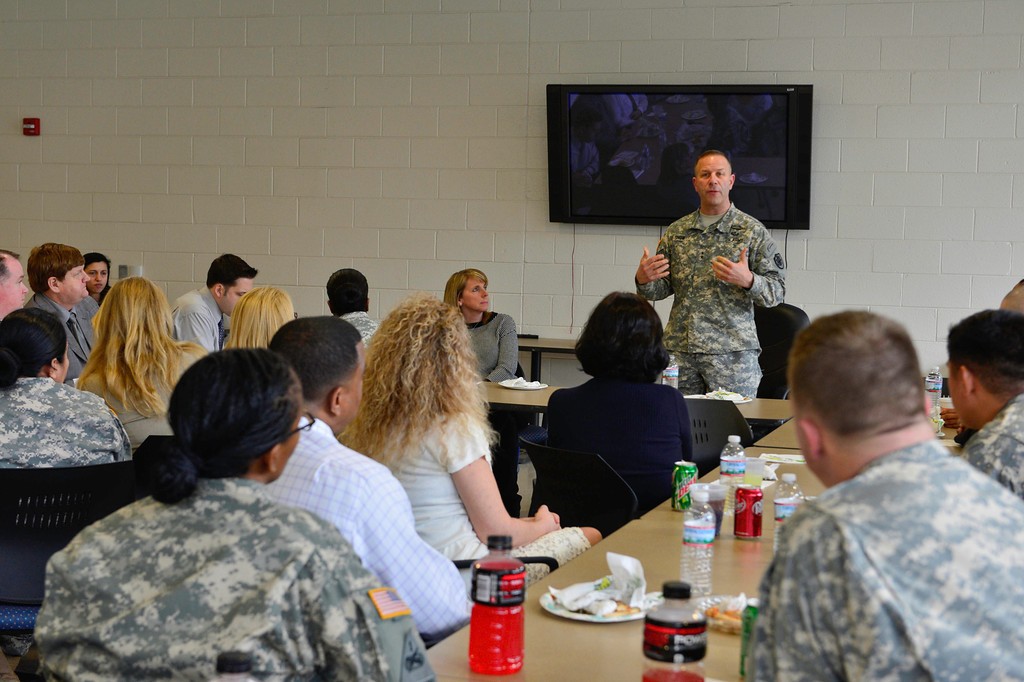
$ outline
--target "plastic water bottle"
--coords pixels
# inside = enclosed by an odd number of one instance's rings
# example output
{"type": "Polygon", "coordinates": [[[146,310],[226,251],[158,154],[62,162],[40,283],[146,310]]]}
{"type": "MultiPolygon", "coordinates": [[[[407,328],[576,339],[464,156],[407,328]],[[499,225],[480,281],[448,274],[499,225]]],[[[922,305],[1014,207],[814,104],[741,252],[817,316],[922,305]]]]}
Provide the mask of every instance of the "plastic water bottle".
{"type": "Polygon", "coordinates": [[[253,666],[252,656],[250,652],[234,651],[218,654],[216,665],[217,676],[211,682],[256,682],[250,674],[253,666]]]}
{"type": "Polygon", "coordinates": [[[471,597],[474,602],[471,615],[469,646],[469,662],[471,671],[486,674],[510,674],[522,669],[524,650],[524,615],[523,606],[526,578],[525,565],[509,553],[512,546],[511,535],[493,535],[488,537],[488,554],[474,563],[472,570],[471,597]]]}
{"type": "Polygon", "coordinates": [[[669,359],[669,363],[663,371],[662,374],[662,383],[678,389],[679,375],[679,366],[676,357],[670,354],[669,359]]]}
{"type": "Polygon", "coordinates": [[[746,456],[738,435],[730,435],[726,444],[721,452],[720,461],[720,480],[722,484],[728,486],[725,503],[724,515],[729,516],[734,513],[735,499],[735,487],[743,483],[746,467],[746,456]]]}
{"type": "Polygon", "coordinates": [[[686,582],[664,582],[662,593],[665,599],[661,605],[650,610],[645,617],[643,649],[645,660],[643,682],[696,682],[704,680],[704,669],[702,661],[706,654],[707,643],[706,618],[698,604],[691,600],[691,588],[686,582]]]}
{"type": "Polygon", "coordinates": [[[691,505],[684,513],[684,522],[680,566],[680,579],[690,585],[693,595],[698,596],[707,596],[711,594],[713,546],[716,522],[714,512],[708,503],[708,491],[698,490],[691,493],[691,505]]]}
{"type": "Polygon", "coordinates": [[[934,415],[939,408],[943,381],[939,366],[934,366],[925,377],[925,390],[929,398],[930,402],[929,416],[934,415]]]}
{"type": "Polygon", "coordinates": [[[786,519],[794,513],[804,501],[804,495],[796,481],[796,475],[792,473],[786,473],[781,475],[781,480],[776,489],[774,500],[774,529],[773,552],[777,550],[781,528],[786,519]]]}

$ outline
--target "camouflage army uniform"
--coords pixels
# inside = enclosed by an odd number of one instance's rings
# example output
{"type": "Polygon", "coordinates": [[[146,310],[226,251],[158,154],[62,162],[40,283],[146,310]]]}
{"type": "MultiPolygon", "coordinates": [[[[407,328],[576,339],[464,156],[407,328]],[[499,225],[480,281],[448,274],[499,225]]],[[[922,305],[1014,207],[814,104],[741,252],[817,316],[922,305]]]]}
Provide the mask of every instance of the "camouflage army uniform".
{"type": "Polygon", "coordinates": [[[256,678],[278,680],[426,680],[434,677],[410,615],[388,612],[389,595],[363,567],[351,547],[331,524],[307,512],[271,502],[261,484],[243,479],[202,479],[195,494],[172,506],[146,498],[86,528],[48,563],[45,600],[37,621],[36,633],[47,678],[74,680],[209,680],[214,676],[216,655],[228,650],[252,651],[256,678]]]}
{"type": "Polygon", "coordinates": [[[975,434],[967,443],[964,450],[964,457],[968,462],[1006,487],[1019,497],[1024,498],[1024,393],[1010,400],[993,419],[975,434]]]}
{"type": "Polygon", "coordinates": [[[360,334],[362,340],[364,345],[368,346],[373,335],[376,333],[379,323],[368,316],[365,311],[358,311],[347,313],[340,316],[340,318],[353,325],[360,334]]]}
{"type": "Polygon", "coordinates": [[[807,503],[783,526],[778,552],[761,585],[761,611],[756,623],[752,656],[756,680],[940,680],[959,681],[1020,679],[1024,667],[1019,656],[1024,649],[1024,507],[1016,497],[931,440],[894,452],[873,462],[853,478],[831,488],[807,503]]]}
{"type": "Polygon", "coordinates": [[[785,291],[785,262],[766,228],[754,218],[740,211],[733,204],[719,221],[706,228],[700,223],[698,210],[669,225],[656,250],[668,259],[670,266],[669,277],[637,286],[637,293],[653,301],[675,296],[665,333],[665,345],[680,362],[680,389],[685,393],[699,393],[721,387],[747,395],[755,395],[761,374],[757,359],[760,350],[754,325],[753,306],[771,307],[783,302],[785,291]],[[744,246],[748,248],[748,262],[755,279],[749,290],[717,280],[710,263],[717,256],[724,256],[735,262],[744,246]],[[705,381],[695,375],[698,368],[705,381]]]}
{"type": "Polygon", "coordinates": [[[13,386],[0,390],[0,468],[32,468],[94,465],[129,459],[131,455],[130,443],[122,425],[100,397],[45,378],[18,378],[13,386]]]}

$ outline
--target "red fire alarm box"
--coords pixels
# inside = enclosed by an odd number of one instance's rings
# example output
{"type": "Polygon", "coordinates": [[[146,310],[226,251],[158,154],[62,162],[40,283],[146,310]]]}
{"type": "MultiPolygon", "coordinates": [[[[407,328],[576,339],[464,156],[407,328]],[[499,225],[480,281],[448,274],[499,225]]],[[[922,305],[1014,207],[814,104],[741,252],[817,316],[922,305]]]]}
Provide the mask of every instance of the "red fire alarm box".
{"type": "Polygon", "coordinates": [[[27,136],[36,136],[40,135],[40,118],[23,118],[23,134],[27,136]]]}

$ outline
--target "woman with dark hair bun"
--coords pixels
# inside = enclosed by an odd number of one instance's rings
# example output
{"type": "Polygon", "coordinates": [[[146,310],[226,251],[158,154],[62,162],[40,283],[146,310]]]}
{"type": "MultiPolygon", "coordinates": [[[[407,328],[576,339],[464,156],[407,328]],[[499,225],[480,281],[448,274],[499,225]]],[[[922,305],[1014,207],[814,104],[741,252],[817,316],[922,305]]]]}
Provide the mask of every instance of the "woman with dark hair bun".
{"type": "Polygon", "coordinates": [[[635,490],[641,514],[658,505],[671,495],[673,466],[677,460],[690,460],[692,449],[689,417],[682,394],[672,387],[653,383],[668,363],[669,356],[662,343],[663,327],[656,311],[646,300],[632,293],[613,292],[604,298],[592,312],[576,345],[576,354],[584,371],[594,378],[579,387],[554,391],[548,403],[549,444],[554,447],[600,454],[635,490]]]}
{"type": "Polygon", "coordinates": [[[183,374],[171,397],[168,416],[174,435],[155,468],[154,494],[89,526],[48,564],[46,597],[35,628],[47,675],[67,679],[212,679],[218,653],[233,650],[252,652],[253,676],[261,679],[398,680],[404,671],[412,679],[430,679],[431,671],[408,609],[392,589],[381,587],[333,525],[305,511],[274,503],[263,488],[280,476],[299,439],[300,383],[286,361],[267,349],[226,350],[202,358],[183,374]]]}
{"type": "Polygon", "coordinates": [[[26,308],[13,311],[0,321],[0,462],[0,468],[72,467],[121,461],[130,457],[129,440],[122,426],[100,397],[79,391],[64,383],[69,365],[66,330],[53,314],[40,308],[26,308]]]}

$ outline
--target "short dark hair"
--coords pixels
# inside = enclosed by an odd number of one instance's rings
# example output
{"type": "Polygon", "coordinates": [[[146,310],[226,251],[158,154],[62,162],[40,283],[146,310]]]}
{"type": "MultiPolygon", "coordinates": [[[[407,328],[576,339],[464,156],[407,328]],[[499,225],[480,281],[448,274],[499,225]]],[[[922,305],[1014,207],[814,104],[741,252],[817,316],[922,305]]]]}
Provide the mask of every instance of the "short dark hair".
{"type": "Polygon", "coordinates": [[[651,304],[645,299],[633,293],[613,292],[605,297],[593,310],[576,345],[576,354],[584,371],[594,377],[619,379],[635,382],[653,382],[669,361],[669,355],[663,344],[663,329],[661,321],[651,304]]]}
{"type": "Polygon", "coordinates": [[[11,386],[21,377],[36,377],[41,369],[55,359],[63,362],[67,348],[67,335],[64,327],[56,316],[48,311],[37,308],[25,308],[12,311],[0,321],[0,387],[5,388],[11,386]]]}
{"type": "Polygon", "coordinates": [[[787,374],[792,399],[798,406],[815,414],[827,428],[842,436],[858,434],[870,435],[898,430],[925,418],[924,387],[916,351],[908,333],[899,323],[876,314],[864,311],[845,311],[817,319],[798,334],[790,353],[787,374]]]}
{"type": "Polygon", "coordinates": [[[329,306],[333,314],[342,315],[353,312],[368,311],[368,283],[364,275],[357,270],[348,268],[338,270],[332,274],[327,283],[326,288],[329,306]]]}
{"type": "Polygon", "coordinates": [[[0,248],[0,282],[6,281],[6,280],[10,275],[10,271],[6,263],[7,256],[16,260],[20,258],[20,255],[14,252],[0,248]]]}
{"type": "Polygon", "coordinates": [[[206,284],[209,289],[218,284],[228,287],[233,286],[239,278],[253,279],[257,276],[258,271],[241,258],[233,254],[223,254],[212,262],[208,270],[206,284]]]}
{"type": "Polygon", "coordinates": [[[697,174],[697,166],[703,158],[711,156],[720,156],[726,159],[729,164],[731,170],[732,162],[730,155],[726,152],[715,149],[706,149],[698,155],[694,162],[694,178],[697,174]]]}
{"type": "Polygon", "coordinates": [[[43,293],[49,290],[49,277],[55,277],[61,280],[65,278],[68,272],[79,266],[84,266],[84,259],[78,248],[53,242],[40,245],[32,249],[28,258],[27,271],[30,286],[35,293],[43,293]]]}
{"type": "Polygon", "coordinates": [[[197,487],[198,479],[239,477],[247,471],[252,461],[288,438],[299,412],[301,401],[301,388],[294,372],[282,357],[266,349],[232,349],[210,354],[200,359],[182,375],[172,394],[167,417],[174,434],[156,463],[153,479],[153,498],[165,503],[174,503],[189,497],[197,487]]]}
{"type": "Polygon", "coordinates": [[[308,403],[317,403],[323,400],[331,390],[349,378],[355,370],[358,362],[357,346],[361,341],[361,336],[354,326],[338,317],[326,316],[299,318],[287,323],[278,330],[270,341],[269,348],[289,361],[302,383],[304,400],[308,403]]]}
{"type": "Polygon", "coordinates": [[[947,338],[948,361],[954,366],[966,366],[978,379],[986,390],[998,395],[1014,395],[1024,392],[1024,314],[1008,310],[986,310],[965,318],[951,328],[947,338]]]}

